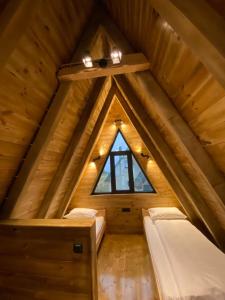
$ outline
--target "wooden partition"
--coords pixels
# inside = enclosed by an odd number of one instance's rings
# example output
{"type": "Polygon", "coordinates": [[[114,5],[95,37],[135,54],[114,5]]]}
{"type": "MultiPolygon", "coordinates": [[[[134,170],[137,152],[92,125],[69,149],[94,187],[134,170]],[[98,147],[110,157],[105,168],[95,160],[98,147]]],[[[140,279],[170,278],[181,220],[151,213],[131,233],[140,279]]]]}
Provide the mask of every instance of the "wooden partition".
{"type": "Polygon", "coordinates": [[[83,300],[92,299],[97,300],[97,282],[96,259],[96,246],[95,223],[93,219],[77,220],[39,220],[9,220],[0,222],[0,300],[8,299],[27,300],[37,299],[48,300],[52,299],[57,300],[68,300],[72,299],[83,300]]]}

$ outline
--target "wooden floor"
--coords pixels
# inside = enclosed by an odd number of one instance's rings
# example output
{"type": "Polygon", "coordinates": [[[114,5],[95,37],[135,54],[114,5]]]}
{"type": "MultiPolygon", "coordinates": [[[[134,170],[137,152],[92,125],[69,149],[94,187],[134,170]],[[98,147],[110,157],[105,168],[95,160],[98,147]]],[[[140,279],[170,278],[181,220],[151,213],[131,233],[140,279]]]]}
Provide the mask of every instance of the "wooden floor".
{"type": "Polygon", "coordinates": [[[125,235],[107,234],[102,243],[98,256],[98,278],[99,300],[154,300],[159,299],[158,296],[152,266],[149,257],[146,241],[143,235],[133,234],[125,235]]]}

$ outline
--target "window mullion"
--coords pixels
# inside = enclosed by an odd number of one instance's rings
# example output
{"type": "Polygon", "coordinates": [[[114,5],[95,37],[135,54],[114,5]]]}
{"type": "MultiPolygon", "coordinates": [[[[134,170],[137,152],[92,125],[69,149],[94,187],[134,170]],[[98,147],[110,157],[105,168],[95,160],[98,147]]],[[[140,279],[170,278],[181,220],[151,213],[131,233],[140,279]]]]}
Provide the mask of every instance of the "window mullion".
{"type": "Polygon", "coordinates": [[[116,191],[116,186],[115,171],[115,166],[114,155],[112,154],[110,154],[110,158],[111,172],[111,185],[112,193],[115,193],[116,191]]]}
{"type": "Polygon", "coordinates": [[[128,164],[128,168],[129,178],[129,182],[130,192],[134,192],[134,185],[133,170],[133,165],[131,153],[129,153],[127,154],[128,164]]]}

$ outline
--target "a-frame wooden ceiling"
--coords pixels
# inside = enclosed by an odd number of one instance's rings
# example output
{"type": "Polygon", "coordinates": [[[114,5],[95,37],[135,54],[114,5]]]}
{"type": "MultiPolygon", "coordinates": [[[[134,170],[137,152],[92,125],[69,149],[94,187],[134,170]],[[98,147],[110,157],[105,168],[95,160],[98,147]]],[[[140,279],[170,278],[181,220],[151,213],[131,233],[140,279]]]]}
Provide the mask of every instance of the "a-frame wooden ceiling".
{"type": "Polygon", "coordinates": [[[154,149],[158,164],[164,172],[186,209],[190,211],[189,215],[196,215],[203,221],[219,244],[224,248],[225,212],[225,162],[224,158],[225,144],[225,76],[224,72],[225,52],[225,21],[205,0],[184,2],[180,0],[158,1],[151,0],[129,1],[103,1],[115,24],[102,6],[88,1],[41,1],[34,8],[34,19],[24,18],[29,8],[28,1],[23,0],[20,7],[16,2],[3,10],[0,37],[9,51],[0,51],[1,60],[0,79],[1,84],[0,99],[3,108],[1,112],[1,168],[2,206],[1,211],[2,217],[18,217],[22,218],[62,216],[81,173],[87,161],[109,107],[112,96],[117,93],[136,127],[141,128],[139,133],[154,149]],[[72,61],[80,60],[83,50],[90,49],[93,56],[100,57],[106,54],[112,44],[117,45],[125,53],[143,52],[149,60],[151,65],[150,71],[121,75],[114,77],[117,87],[108,79],[95,79],[76,82],[62,82],[57,86],[56,72],[61,63],[66,63],[73,50],[76,49],[72,61]],[[81,34],[85,22],[88,23],[85,31],[81,34]]]}

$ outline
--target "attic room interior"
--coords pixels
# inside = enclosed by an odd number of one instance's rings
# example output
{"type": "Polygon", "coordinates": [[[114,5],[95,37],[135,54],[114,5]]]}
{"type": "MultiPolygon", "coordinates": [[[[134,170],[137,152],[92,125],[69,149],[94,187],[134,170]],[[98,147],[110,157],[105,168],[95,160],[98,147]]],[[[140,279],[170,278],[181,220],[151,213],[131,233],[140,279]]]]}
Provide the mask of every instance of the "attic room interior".
{"type": "Polygon", "coordinates": [[[225,2],[221,0],[43,0],[0,0],[0,238],[0,300],[72,300],[194,300],[225,300],[225,2]]]}

